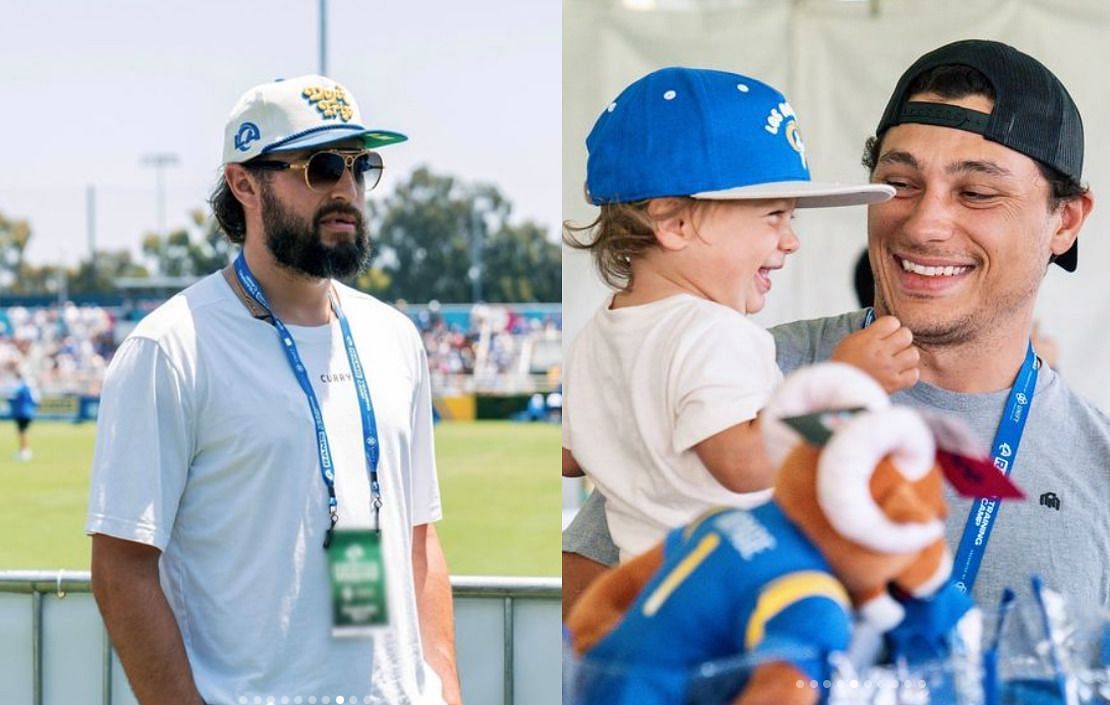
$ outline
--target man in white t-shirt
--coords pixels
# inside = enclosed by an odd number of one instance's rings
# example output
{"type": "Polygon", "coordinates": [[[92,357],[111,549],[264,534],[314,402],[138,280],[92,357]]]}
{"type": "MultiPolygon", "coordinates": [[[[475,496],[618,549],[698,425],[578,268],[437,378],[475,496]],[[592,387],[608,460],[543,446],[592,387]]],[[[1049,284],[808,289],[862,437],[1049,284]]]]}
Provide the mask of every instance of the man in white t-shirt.
{"type": "Polygon", "coordinates": [[[212,198],[214,213],[230,239],[243,247],[235,264],[196,283],[145,318],[122,345],[109,368],[102,395],[86,532],[92,534],[93,593],[139,702],[235,705],[246,702],[459,703],[451,595],[446,563],[432,523],[442,517],[434,458],[428,367],[420,338],[410,321],[389,306],[334,281],[355,274],[369,260],[369,241],[364,226],[365,192],[376,185],[383,165],[374,148],[405,140],[401,134],[366,128],[353,98],[338,83],[320,76],[307,76],[253,87],[237,103],[226,126],[223,176],[212,198]]]}

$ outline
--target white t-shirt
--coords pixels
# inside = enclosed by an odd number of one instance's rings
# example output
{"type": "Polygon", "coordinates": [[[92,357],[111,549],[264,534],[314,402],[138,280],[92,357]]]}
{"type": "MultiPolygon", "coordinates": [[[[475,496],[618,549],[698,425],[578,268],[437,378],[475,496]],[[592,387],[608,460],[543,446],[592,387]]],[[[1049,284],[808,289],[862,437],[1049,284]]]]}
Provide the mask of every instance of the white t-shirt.
{"type": "Polygon", "coordinates": [[[755,418],[782,376],[775,362],[773,338],[737,311],[704,299],[682,294],[643,305],[613,309],[605,305],[583,329],[571,347],[565,365],[563,412],[564,444],[607,499],[606,510],[610,531],[623,561],[645,551],[662,539],[666,532],[693,519],[711,506],[724,505],[748,508],[767,500],[771,490],[740,494],[725,489],[706,468],[692,448],[700,442],[732,426],[755,418]]]}
{"type": "MultiPolygon", "coordinates": [[[[252,318],[219,272],[180,293],[144,319],[118,350],[107,373],[100,404],[87,530],[161,548],[161,582],[180,629],[198,688],[208,704],[233,705],[260,697],[262,702],[342,696],[350,702],[442,703],[440,682],[422,656],[411,564],[412,527],[441,518],[434,454],[428,371],[423,347],[415,328],[402,314],[365,294],[337,286],[367,378],[376,417],[381,453],[382,532],[391,628],[373,638],[333,639],[324,535],[329,523],[326,487],[321,476],[311,412],[270,323],[252,318]]],[[[371,526],[370,492],[358,403],[338,322],[324,327],[290,327],[321,406],[334,461],[340,528],[371,526]]]]}

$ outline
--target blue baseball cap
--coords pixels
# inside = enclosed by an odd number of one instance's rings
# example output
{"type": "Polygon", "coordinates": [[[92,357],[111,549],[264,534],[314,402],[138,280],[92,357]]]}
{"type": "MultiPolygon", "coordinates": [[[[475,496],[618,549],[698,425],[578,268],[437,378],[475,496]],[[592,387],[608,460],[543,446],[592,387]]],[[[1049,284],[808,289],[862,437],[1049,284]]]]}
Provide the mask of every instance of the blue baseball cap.
{"type": "Polygon", "coordinates": [[[760,81],[738,74],[708,69],[669,67],[651,73],[631,84],[603,111],[587,138],[587,199],[596,206],[660,197],[681,196],[715,200],[797,198],[797,207],[825,207],[879,203],[894,196],[894,188],[877,184],[847,185],[811,182],[804,145],[795,113],[781,92],[760,81]]]}

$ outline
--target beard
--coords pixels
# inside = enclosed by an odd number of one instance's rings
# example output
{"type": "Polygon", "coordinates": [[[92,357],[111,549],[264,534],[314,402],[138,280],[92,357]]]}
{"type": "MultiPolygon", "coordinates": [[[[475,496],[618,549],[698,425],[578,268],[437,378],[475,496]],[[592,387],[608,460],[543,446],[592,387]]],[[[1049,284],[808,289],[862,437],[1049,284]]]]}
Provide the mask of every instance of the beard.
{"type": "Polygon", "coordinates": [[[969,310],[965,305],[962,310],[938,301],[925,306],[912,306],[910,301],[900,306],[884,293],[881,285],[876,287],[875,305],[879,310],[896,317],[913,332],[913,345],[925,349],[939,349],[963,346],[976,341],[991,340],[991,333],[1008,329],[1017,314],[1025,310],[1036,297],[1040,282],[1031,276],[1025,284],[1015,286],[1004,291],[996,291],[975,301],[969,310]]]}
{"type": "Polygon", "coordinates": [[[931,315],[920,313],[912,314],[895,305],[885,296],[880,287],[876,287],[875,306],[878,310],[897,317],[913,334],[914,345],[924,348],[941,348],[961,345],[972,339],[980,328],[982,322],[972,315],[960,315],[954,316],[947,310],[938,310],[931,315]]]}
{"type": "Polygon", "coordinates": [[[299,217],[284,207],[266,186],[261,189],[261,213],[267,248],[279,265],[295,273],[309,277],[344,279],[355,275],[368,266],[371,256],[371,248],[362,214],[352,206],[340,203],[326,205],[317,210],[311,222],[299,217]],[[354,221],[355,231],[352,238],[326,247],[321,240],[320,225],[323,219],[336,214],[348,216],[354,221]]]}

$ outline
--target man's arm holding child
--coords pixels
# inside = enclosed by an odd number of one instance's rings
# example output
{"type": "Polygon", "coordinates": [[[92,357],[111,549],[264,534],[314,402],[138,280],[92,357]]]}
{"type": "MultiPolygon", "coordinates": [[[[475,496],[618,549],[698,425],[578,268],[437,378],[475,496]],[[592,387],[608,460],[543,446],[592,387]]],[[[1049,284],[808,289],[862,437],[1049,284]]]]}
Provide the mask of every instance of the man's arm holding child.
{"type": "Polygon", "coordinates": [[[580,477],[585,475],[585,473],[569,449],[562,447],[562,477],[580,477]]]}

